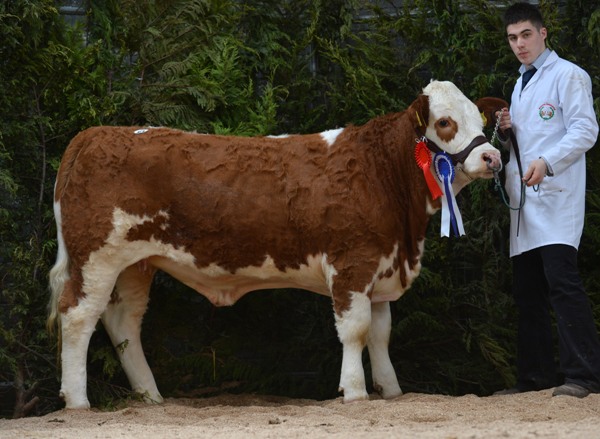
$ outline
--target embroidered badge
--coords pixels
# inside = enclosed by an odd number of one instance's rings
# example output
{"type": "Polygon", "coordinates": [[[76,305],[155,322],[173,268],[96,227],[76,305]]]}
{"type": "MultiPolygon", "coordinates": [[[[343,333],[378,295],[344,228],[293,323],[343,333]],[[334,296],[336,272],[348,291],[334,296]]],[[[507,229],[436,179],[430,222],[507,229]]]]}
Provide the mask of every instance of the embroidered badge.
{"type": "Polygon", "coordinates": [[[552,104],[548,103],[543,103],[539,108],[539,116],[545,121],[552,119],[554,117],[556,109],[552,104]]]}

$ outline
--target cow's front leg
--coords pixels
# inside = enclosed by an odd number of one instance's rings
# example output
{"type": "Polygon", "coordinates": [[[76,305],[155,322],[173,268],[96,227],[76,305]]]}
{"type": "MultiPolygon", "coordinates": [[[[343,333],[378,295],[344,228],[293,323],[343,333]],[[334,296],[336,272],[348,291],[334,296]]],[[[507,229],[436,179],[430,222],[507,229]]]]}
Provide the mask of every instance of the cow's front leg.
{"type": "Polygon", "coordinates": [[[389,356],[389,341],[391,329],[391,315],[389,302],[373,303],[371,306],[371,324],[367,343],[371,364],[373,383],[375,390],[387,399],[396,397],[402,394],[396,375],[389,356]]]}
{"type": "Polygon", "coordinates": [[[362,352],[366,344],[371,318],[371,306],[368,294],[352,292],[350,296],[350,304],[348,308],[342,311],[338,311],[338,305],[336,301],[336,326],[339,338],[343,346],[343,356],[339,389],[344,395],[344,403],[349,402],[368,399],[365,382],[364,371],[362,361],[362,352]]]}

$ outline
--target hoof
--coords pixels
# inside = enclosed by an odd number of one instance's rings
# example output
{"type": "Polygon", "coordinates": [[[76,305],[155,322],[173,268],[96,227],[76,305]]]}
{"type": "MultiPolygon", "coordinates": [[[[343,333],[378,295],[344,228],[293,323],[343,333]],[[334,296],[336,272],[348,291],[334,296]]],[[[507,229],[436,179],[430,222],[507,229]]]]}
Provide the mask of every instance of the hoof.
{"type": "Polygon", "coordinates": [[[147,393],[140,393],[141,396],[144,402],[148,404],[162,404],[164,401],[163,397],[160,394],[150,395],[146,392],[147,393]]]}
{"type": "Polygon", "coordinates": [[[341,387],[337,390],[342,393],[343,393],[343,402],[344,404],[349,403],[360,401],[364,401],[369,400],[369,397],[366,391],[366,390],[354,392],[349,392],[345,391],[343,387],[341,387]]]}
{"type": "Polygon", "coordinates": [[[368,393],[363,396],[359,396],[349,397],[344,396],[343,401],[344,405],[345,404],[362,401],[368,401],[369,399],[368,393]]]}
{"type": "Polygon", "coordinates": [[[79,400],[74,399],[70,397],[62,390],[60,390],[59,395],[60,398],[65,401],[65,409],[90,409],[90,404],[86,397],[79,400]]]}
{"type": "Polygon", "coordinates": [[[90,404],[88,400],[87,399],[83,401],[71,401],[67,398],[65,398],[64,394],[60,393],[60,397],[65,400],[66,404],[65,409],[72,410],[86,410],[90,409],[90,404]]]}
{"type": "Polygon", "coordinates": [[[374,386],[375,393],[376,392],[383,398],[387,400],[388,399],[393,399],[402,395],[404,395],[402,391],[399,387],[391,389],[387,389],[387,391],[383,386],[376,384],[374,386]]]}

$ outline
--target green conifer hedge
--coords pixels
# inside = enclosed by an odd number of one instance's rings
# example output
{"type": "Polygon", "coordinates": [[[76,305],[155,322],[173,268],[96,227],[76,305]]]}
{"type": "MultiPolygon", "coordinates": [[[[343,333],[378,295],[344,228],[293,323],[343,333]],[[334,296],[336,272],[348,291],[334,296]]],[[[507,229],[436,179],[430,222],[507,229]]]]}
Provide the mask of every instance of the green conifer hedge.
{"type": "MultiPolygon", "coordinates": [[[[488,95],[509,98],[519,68],[505,38],[500,16],[508,1],[403,0],[257,0],[245,2],[233,0],[86,0],[76,25],[66,22],[58,2],[50,0],[15,0],[0,3],[0,417],[43,414],[60,407],[56,340],[46,332],[47,274],[55,259],[56,243],[52,209],[53,183],[63,150],[76,132],[93,125],[162,125],[203,132],[248,135],[315,132],[352,123],[361,124],[375,116],[405,109],[432,78],[453,81],[472,99],[488,95]]],[[[332,307],[329,299],[297,290],[266,291],[248,295],[232,308],[214,308],[206,299],[162,274],[153,286],[143,330],[144,347],[163,396],[201,396],[221,392],[254,392],[320,399],[336,397],[342,350],[335,332],[332,307]]],[[[472,183],[458,198],[468,236],[458,239],[439,238],[439,215],[431,220],[422,273],[409,292],[393,305],[392,359],[404,391],[486,395],[513,382],[515,319],[510,292],[510,266],[507,249],[508,212],[489,180],[472,183]]],[[[586,69],[593,78],[596,107],[600,111],[600,7],[589,1],[540,1],[548,20],[550,46],[586,69]]],[[[600,323],[600,270],[596,262],[600,243],[600,153],[596,147],[588,155],[588,208],[579,264],[600,323]]],[[[111,407],[132,395],[106,335],[99,324],[89,350],[89,391],[93,405],[111,407]]]]}

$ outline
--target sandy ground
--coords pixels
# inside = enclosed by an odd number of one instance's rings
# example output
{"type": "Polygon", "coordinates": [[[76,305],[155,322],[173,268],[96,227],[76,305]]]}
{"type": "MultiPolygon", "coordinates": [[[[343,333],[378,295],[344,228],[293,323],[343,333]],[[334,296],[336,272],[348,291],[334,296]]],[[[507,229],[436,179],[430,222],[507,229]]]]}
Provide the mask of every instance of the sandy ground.
{"type": "Polygon", "coordinates": [[[163,405],[147,405],[135,402],[122,409],[111,412],[71,410],[61,410],[42,417],[12,420],[0,419],[0,438],[62,438],[66,439],[97,438],[277,438],[444,438],[600,438],[600,394],[593,394],[584,399],[568,397],[551,397],[551,390],[516,395],[481,397],[470,395],[456,397],[410,393],[390,401],[373,398],[369,401],[345,404],[339,399],[324,401],[304,400],[252,395],[225,395],[201,399],[168,399],[163,405]]]}

